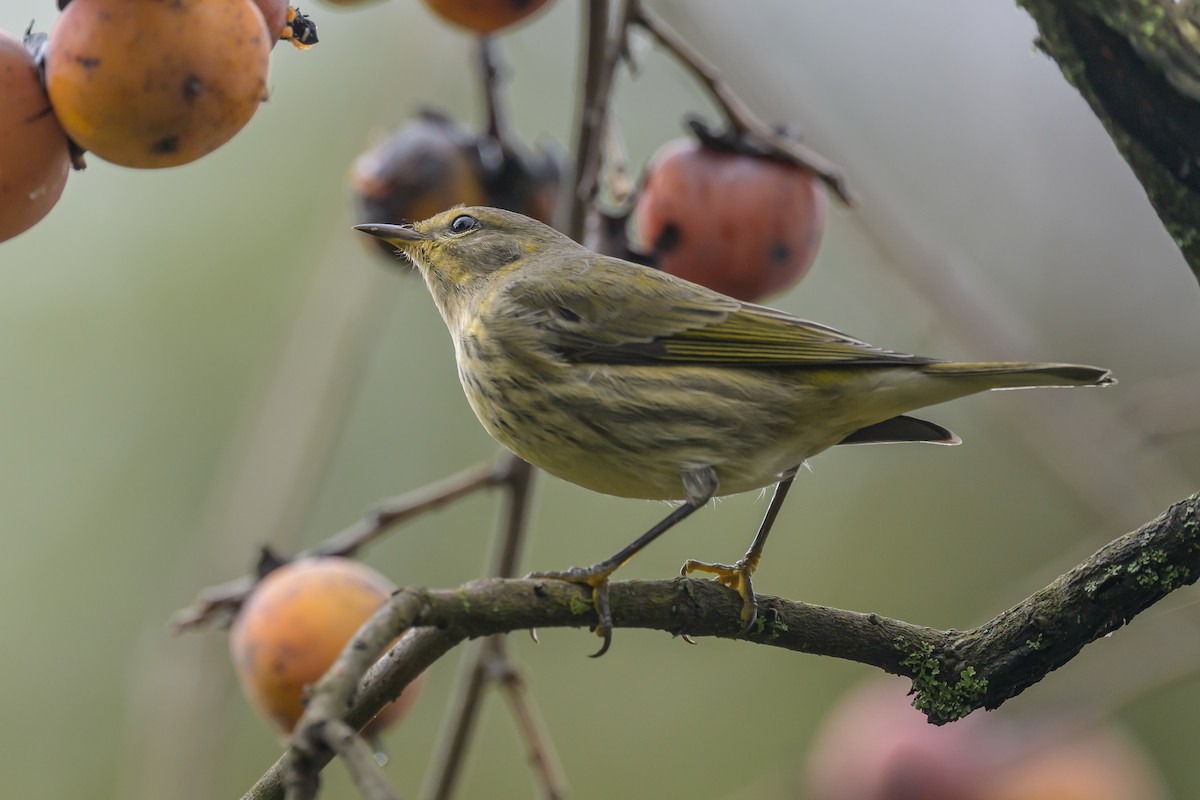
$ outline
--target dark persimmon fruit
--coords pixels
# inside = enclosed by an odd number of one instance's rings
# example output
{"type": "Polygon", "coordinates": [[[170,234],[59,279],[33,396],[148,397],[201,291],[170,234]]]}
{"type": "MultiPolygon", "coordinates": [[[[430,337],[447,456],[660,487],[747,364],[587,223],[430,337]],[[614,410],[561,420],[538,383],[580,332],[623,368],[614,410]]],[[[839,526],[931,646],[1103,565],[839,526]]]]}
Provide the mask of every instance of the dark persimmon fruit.
{"type": "MultiPolygon", "coordinates": [[[[428,109],[408,121],[360,155],[354,162],[349,179],[356,200],[356,219],[365,224],[378,222],[401,223],[425,219],[455,205],[489,205],[516,211],[548,223],[552,221],[562,169],[558,154],[548,147],[531,152],[515,142],[501,143],[488,134],[473,134],[443,114],[428,109]]],[[[395,263],[396,249],[382,240],[372,239],[371,244],[395,263]]]]}
{"type": "Polygon", "coordinates": [[[73,0],[57,21],[50,35],[45,65],[49,98],[66,133],[80,146],[113,163],[131,167],[152,168],[175,166],[198,159],[226,142],[246,124],[266,96],[270,49],[275,37],[269,35],[262,15],[250,0],[174,0],[170,2],[131,2],[127,0],[73,0]]]}
{"type": "Polygon", "coordinates": [[[756,301],[791,287],[805,275],[817,252],[825,224],[826,200],[821,182],[811,171],[776,160],[724,150],[687,137],[666,143],[649,162],[646,179],[635,208],[638,249],[651,256],[667,272],[745,300],[756,301]]]}
{"type": "MultiPolygon", "coordinates": [[[[303,712],[306,687],[318,681],[364,622],[387,601],[395,587],[383,576],[361,563],[340,557],[299,559],[276,568],[262,579],[237,614],[231,629],[230,644],[233,663],[241,684],[252,704],[285,734],[290,732],[303,712]]],[[[367,736],[376,735],[405,715],[420,689],[421,678],[416,679],[363,730],[367,736]]]]}
{"type": "MultiPolygon", "coordinates": [[[[349,180],[356,199],[358,220],[363,223],[402,223],[425,219],[455,205],[486,205],[487,201],[472,137],[452,121],[436,113],[426,112],[408,121],[359,156],[353,163],[349,180]]],[[[371,239],[371,246],[380,248],[390,258],[395,257],[396,249],[379,239],[371,239]]]]}
{"type": "Polygon", "coordinates": [[[20,40],[0,30],[0,243],[30,228],[44,217],[61,197],[69,171],[70,161],[66,138],[40,82],[36,66],[20,40]]]}

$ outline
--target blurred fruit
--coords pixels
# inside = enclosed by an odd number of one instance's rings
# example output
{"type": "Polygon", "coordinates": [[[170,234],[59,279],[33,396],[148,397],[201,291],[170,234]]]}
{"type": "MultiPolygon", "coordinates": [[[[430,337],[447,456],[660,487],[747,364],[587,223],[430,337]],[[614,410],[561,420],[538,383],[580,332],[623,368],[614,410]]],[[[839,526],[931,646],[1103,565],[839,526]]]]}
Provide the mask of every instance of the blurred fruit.
{"type": "Polygon", "coordinates": [[[67,141],[42,87],[34,61],[19,40],[0,30],[0,242],[16,236],[41,220],[59,200],[66,182],[70,164],[67,141]]]}
{"type": "MultiPolygon", "coordinates": [[[[561,170],[557,156],[550,152],[528,153],[506,148],[490,137],[473,135],[442,114],[425,110],[358,157],[351,168],[350,183],[355,195],[357,219],[363,223],[381,222],[396,223],[425,219],[457,204],[498,206],[550,222],[553,216],[561,170]]],[[[370,240],[393,264],[396,260],[395,248],[377,239],[370,240]]]]}
{"type": "Polygon", "coordinates": [[[924,715],[912,708],[906,678],[871,679],[845,693],[822,723],[807,756],[803,796],[810,800],[1167,800],[1162,780],[1149,760],[1133,742],[1113,728],[1058,716],[1022,717],[991,715],[978,712],[941,728],[928,723],[924,715]]]}
{"type": "Polygon", "coordinates": [[[1017,754],[996,767],[981,787],[980,800],[1165,800],[1167,794],[1161,778],[1146,756],[1131,740],[1112,729],[1076,729],[1070,737],[1058,731],[1024,731],[1018,742],[1013,742],[1017,754]]]}
{"type": "MultiPolygon", "coordinates": [[[[304,688],[318,680],[365,621],[389,598],[395,587],[379,573],[355,561],[335,557],[297,560],[279,567],[264,576],[232,623],[230,643],[233,662],[244,692],[259,711],[287,734],[303,712],[304,688]]],[[[404,716],[419,692],[421,677],[412,683],[363,730],[371,738],[404,716]]]]}
{"type": "Polygon", "coordinates": [[[982,718],[973,715],[941,727],[930,725],[923,714],[913,708],[907,694],[909,682],[898,678],[871,680],[844,695],[819,727],[807,757],[806,796],[810,800],[980,800],[974,790],[983,766],[982,718]]]}
{"type": "MultiPolygon", "coordinates": [[[[403,222],[424,219],[456,204],[473,205],[486,204],[478,161],[472,157],[473,139],[447,118],[427,111],[406,123],[356,159],[351,169],[350,182],[358,205],[357,216],[360,222],[403,222]]],[[[395,249],[380,240],[371,240],[393,260],[395,249]]]]}
{"type": "Polygon", "coordinates": [[[789,288],[804,276],[816,255],[825,224],[826,202],[823,186],[812,172],[783,162],[726,150],[687,137],[666,143],[649,162],[646,179],[635,208],[638,249],[655,257],[663,270],[744,300],[756,301],[789,288]]]}
{"type": "Polygon", "coordinates": [[[490,34],[516,23],[532,15],[548,2],[548,0],[425,0],[426,5],[444,20],[478,34],[490,34]]]}
{"type": "Polygon", "coordinates": [[[289,12],[289,0],[251,0],[263,16],[266,28],[271,38],[272,48],[279,38],[288,22],[289,12]]]}
{"type": "Polygon", "coordinates": [[[72,0],[51,31],[45,66],[48,93],[66,134],[99,157],[124,166],[154,168],[188,163],[216,149],[244,126],[265,98],[272,36],[267,34],[263,16],[249,0],[174,0],[170,2],[130,2],[126,0],[72,0]]]}

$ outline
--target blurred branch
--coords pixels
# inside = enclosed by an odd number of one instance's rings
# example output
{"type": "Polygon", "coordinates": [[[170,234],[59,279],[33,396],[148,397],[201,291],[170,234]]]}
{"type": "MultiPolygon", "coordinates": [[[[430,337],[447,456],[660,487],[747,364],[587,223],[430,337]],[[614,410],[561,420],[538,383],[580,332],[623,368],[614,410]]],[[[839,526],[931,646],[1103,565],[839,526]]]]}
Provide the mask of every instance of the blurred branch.
{"type": "Polygon", "coordinates": [[[495,50],[494,40],[489,36],[480,36],[478,42],[479,71],[481,75],[485,105],[485,130],[487,135],[503,147],[508,148],[510,142],[506,108],[502,94],[502,71],[495,50]]]}
{"type": "MultiPolygon", "coordinates": [[[[440,481],[384,501],[361,520],[337,533],[321,544],[297,554],[294,558],[337,556],[351,556],[364,546],[399,524],[427,511],[438,509],[477,490],[509,481],[510,469],[507,456],[494,463],[478,464],[440,481]]],[[[234,615],[262,576],[251,575],[242,577],[202,590],[194,604],[175,613],[170,623],[176,632],[191,630],[234,615]]]]}
{"type": "Polygon", "coordinates": [[[420,793],[421,797],[442,800],[453,796],[478,716],[478,712],[485,690],[492,684],[505,691],[518,733],[526,745],[535,778],[546,800],[561,800],[565,795],[562,778],[562,770],[550,742],[535,722],[537,717],[532,699],[525,690],[520,673],[508,657],[502,636],[496,635],[477,641],[466,659],[466,671],[453,691],[448,717],[450,721],[432,760],[434,764],[420,793]]]}
{"type": "Polygon", "coordinates": [[[1034,18],[1039,30],[1038,46],[1059,65],[1065,77],[1086,100],[1141,183],[1149,199],[1198,280],[1200,276],[1200,139],[1194,134],[1200,127],[1200,4],[1191,0],[1016,0],[1034,18]]]}
{"type": "MultiPolygon", "coordinates": [[[[421,796],[435,800],[446,800],[452,796],[464,763],[468,747],[476,725],[484,691],[501,661],[504,669],[516,671],[507,661],[506,653],[496,640],[490,639],[478,644],[468,659],[465,671],[459,678],[449,700],[448,720],[435,751],[421,796]]],[[[534,471],[530,465],[514,455],[506,455],[508,497],[487,574],[499,578],[511,578],[516,574],[527,529],[530,493],[534,471]]]]}
{"type": "Polygon", "coordinates": [[[789,136],[782,134],[758,118],[721,77],[716,68],[706,60],[687,42],[645,6],[642,0],[631,0],[628,6],[628,23],[641,28],[678,59],[706,89],[725,116],[737,139],[754,146],[755,154],[788,162],[812,171],[847,205],[853,205],[853,196],[840,170],[831,162],[789,136]]]}
{"type": "MultiPolygon", "coordinates": [[[[1138,524],[1164,497],[1179,496],[1191,490],[1195,482],[1157,448],[1148,445],[1147,436],[1109,406],[1086,397],[1068,406],[1052,393],[1012,392],[1001,409],[1015,418],[1014,433],[1028,441],[1032,451],[1054,470],[1056,477],[1090,507],[1110,532],[1138,524]]],[[[939,246],[921,238],[893,207],[865,202],[857,213],[877,247],[887,254],[894,272],[937,312],[937,321],[963,345],[964,350],[980,358],[1007,358],[1017,354],[1035,354],[1038,348],[1034,327],[1005,305],[996,303],[985,277],[947,256],[939,246]]]]}
{"type": "MultiPolygon", "coordinates": [[[[610,0],[589,0],[584,21],[584,72],[577,115],[573,166],[565,185],[569,189],[563,193],[559,216],[561,230],[573,239],[583,242],[587,236],[588,218],[598,192],[598,175],[601,158],[601,143],[607,118],[616,63],[624,46],[619,35],[614,42],[609,23],[610,0]]],[[[618,30],[622,31],[630,0],[625,0],[618,30]]]]}
{"type": "Polygon", "coordinates": [[[519,734],[526,745],[528,758],[542,790],[542,797],[546,800],[563,800],[566,795],[566,786],[562,775],[563,771],[549,738],[545,735],[535,703],[529,692],[523,674],[515,668],[507,657],[504,637],[494,636],[487,640],[496,651],[490,662],[489,679],[495,682],[504,693],[519,734]]]}
{"type": "MultiPolygon", "coordinates": [[[[994,709],[1072,659],[1085,645],[1116,630],[1174,590],[1200,578],[1200,494],[1194,494],[1163,512],[1159,517],[1112,542],[1044,588],[984,624],[966,631],[933,629],[872,614],[858,613],[760,595],[760,624],[744,633],[739,595],[714,583],[687,580],[622,582],[611,585],[611,609],[615,626],[662,630],[676,635],[715,636],[856,661],[913,679],[914,705],[937,725],[957,719],[978,708],[994,709]]],[[[345,718],[350,725],[362,725],[422,670],[462,640],[537,627],[584,627],[595,622],[588,589],[558,581],[487,579],[444,591],[412,587],[399,591],[362,629],[318,684],[306,713],[308,737],[280,760],[304,758],[317,767],[329,760],[330,752],[318,736],[321,720],[345,718]],[[412,626],[422,628],[391,651],[374,669],[369,669],[394,638],[412,626]]],[[[259,800],[281,796],[279,763],[244,797],[259,800]]]]}

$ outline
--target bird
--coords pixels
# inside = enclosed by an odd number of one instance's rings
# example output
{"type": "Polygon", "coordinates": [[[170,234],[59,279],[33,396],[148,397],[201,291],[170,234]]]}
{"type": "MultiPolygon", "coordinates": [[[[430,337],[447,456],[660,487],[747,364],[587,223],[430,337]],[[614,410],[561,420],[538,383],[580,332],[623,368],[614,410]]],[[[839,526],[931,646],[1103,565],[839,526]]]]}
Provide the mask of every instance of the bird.
{"type": "Polygon", "coordinates": [[[751,630],[758,613],[752,577],[797,470],[812,457],[835,445],[906,442],[958,445],[959,437],[938,424],[907,415],[913,410],[986,390],[1047,386],[1105,386],[1116,382],[1108,369],[1068,363],[946,361],[879,348],[823,325],[768,307],[745,302],[650,267],[591,251],[553,228],[516,212],[494,208],[457,206],[418,223],[357,225],[353,228],[389,243],[419,271],[451,335],[461,384],[471,407],[488,434],[522,459],[562,479],[604,494],[678,503],[668,515],[620,551],[593,566],[534,573],[529,577],[569,581],[590,588],[602,645],[595,657],[607,651],[613,638],[608,579],[620,565],[713,498],[775,486],[767,511],[745,556],[731,564],[686,560],[680,573],[707,573],[741,595],[744,630],[751,630]]]}

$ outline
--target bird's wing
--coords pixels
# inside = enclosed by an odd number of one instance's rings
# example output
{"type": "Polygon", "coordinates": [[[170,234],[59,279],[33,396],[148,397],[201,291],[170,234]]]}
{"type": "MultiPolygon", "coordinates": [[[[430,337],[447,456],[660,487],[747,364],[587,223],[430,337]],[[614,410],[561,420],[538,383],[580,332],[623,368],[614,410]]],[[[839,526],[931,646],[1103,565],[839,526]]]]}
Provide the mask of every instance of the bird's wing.
{"type": "Polygon", "coordinates": [[[813,366],[847,364],[927,364],[930,359],[880,349],[823,325],[809,322],[770,308],[749,304],[655,270],[604,257],[580,259],[567,269],[555,270],[555,280],[545,280],[545,273],[522,276],[511,283],[505,293],[514,313],[552,334],[557,355],[575,362],[648,364],[667,363],[780,366],[813,366]]]}

